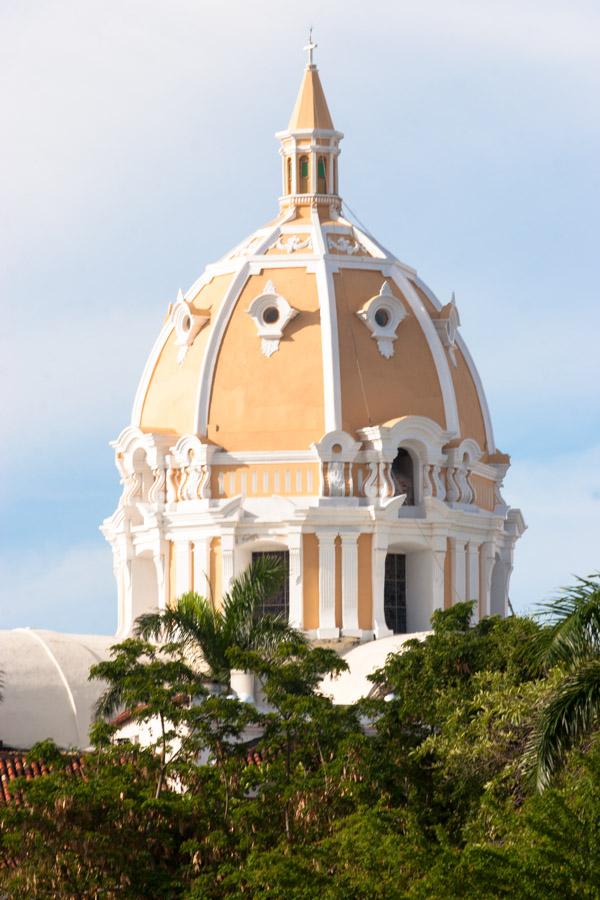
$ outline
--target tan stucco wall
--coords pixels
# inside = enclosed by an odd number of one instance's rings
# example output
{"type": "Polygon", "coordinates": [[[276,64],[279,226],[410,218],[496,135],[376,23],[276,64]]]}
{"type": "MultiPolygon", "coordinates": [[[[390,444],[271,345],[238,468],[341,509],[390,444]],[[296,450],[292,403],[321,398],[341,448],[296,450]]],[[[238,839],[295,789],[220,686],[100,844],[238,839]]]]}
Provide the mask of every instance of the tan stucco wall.
{"type": "MultiPolygon", "coordinates": [[[[149,382],[141,413],[140,426],[142,430],[162,433],[172,431],[178,434],[193,433],[197,406],[199,379],[203,358],[211,327],[210,321],[201,330],[188,351],[182,365],[177,362],[178,349],[175,343],[175,331],[171,332],[159,356],[149,382]]],[[[208,284],[203,287],[192,303],[193,311],[210,309],[213,318],[225,294],[233,276],[229,274],[216,277],[208,284]]]]}
{"type": "MultiPolygon", "coordinates": [[[[399,327],[394,356],[389,359],[382,357],[369,330],[356,314],[367,300],[379,293],[384,280],[381,272],[370,270],[342,270],[334,275],[334,280],[338,318],[342,391],[342,428],[351,433],[369,424],[380,424],[392,419],[407,415],[419,415],[431,418],[442,427],[446,427],[442,396],[435,366],[427,341],[415,317],[410,312],[399,327]]],[[[390,287],[408,311],[408,305],[395,285],[390,281],[390,287]]]]}
{"type": "Polygon", "coordinates": [[[450,364],[451,371],[456,397],[462,438],[472,438],[476,440],[482,450],[489,450],[486,441],[484,420],[475,384],[462,353],[457,348],[455,352],[457,363],[456,367],[450,364]]]}
{"type": "Polygon", "coordinates": [[[300,496],[308,494],[318,495],[319,485],[319,463],[301,463],[297,464],[270,464],[218,466],[211,466],[211,492],[213,498],[235,496],[242,493],[242,473],[246,474],[246,495],[261,497],[276,495],[300,496]],[[224,474],[224,492],[219,491],[219,474],[224,474]],[[268,488],[264,489],[264,473],[268,473],[268,488]],[[307,476],[310,471],[312,478],[312,489],[308,490],[309,480],[307,476]],[[297,477],[298,471],[301,475],[301,486],[298,486],[297,477]],[[254,472],[257,477],[256,489],[254,488],[253,477],[254,472]],[[290,488],[286,487],[288,471],[289,472],[290,488]],[[230,483],[233,474],[233,488],[230,483]]]}
{"type": "Polygon", "coordinates": [[[316,534],[303,534],[303,589],[304,629],[316,629],[319,624],[319,563],[318,540],[316,534]]]}
{"type": "Polygon", "coordinates": [[[208,438],[228,450],[305,449],[324,434],[323,384],[319,305],[314,274],[306,274],[304,267],[290,269],[264,269],[261,275],[250,277],[239,298],[225,333],[218,356],[211,396],[208,431],[208,438]],[[255,323],[247,313],[251,301],[262,292],[269,280],[299,313],[287,326],[278,351],[268,358],[263,355],[255,323]]]}
{"type": "Polygon", "coordinates": [[[494,482],[481,476],[472,474],[469,478],[475,494],[475,498],[474,502],[481,508],[489,511],[493,511],[495,506],[495,487],[494,482]]]}
{"type": "Polygon", "coordinates": [[[372,628],[372,582],[371,578],[372,558],[372,534],[361,534],[358,539],[358,620],[359,628],[366,630],[372,628]]]}

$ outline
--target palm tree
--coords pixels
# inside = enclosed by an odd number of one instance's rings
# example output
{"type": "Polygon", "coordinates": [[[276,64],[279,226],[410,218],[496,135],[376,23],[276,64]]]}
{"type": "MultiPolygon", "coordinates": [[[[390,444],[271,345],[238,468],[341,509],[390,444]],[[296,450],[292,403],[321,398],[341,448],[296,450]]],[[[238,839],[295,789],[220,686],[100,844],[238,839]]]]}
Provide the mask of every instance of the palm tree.
{"type": "Polygon", "coordinates": [[[545,669],[556,666],[563,670],[562,678],[543,707],[529,748],[534,754],[537,790],[542,791],[548,784],[553,774],[561,767],[566,751],[600,724],[600,573],[586,579],[578,578],[574,586],[564,589],[557,598],[543,605],[541,614],[551,625],[540,634],[541,641],[537,648],[538,657],[545,669]]]}
{"type": "Polygon", "coordinates": [[[244,651],[253,650],[269,652],[286,643],[296,646],[307,642],[304,636],[281,616],[266,615],[260,618],[256,614],[257,609],[280,588],[284,577],[284,568],[276,557],[267,555],[260,557],[233,581],[219,608],[212,599],[190,592],[179,597],[175,605],[162,611],[144,614],[137,619],[135,633],[144,639],[165,642],[177,641],[181,645],[190,661],[196,663],[210,681],[228,685],[231,667],[227,653],[234,647],[244,651]]]}

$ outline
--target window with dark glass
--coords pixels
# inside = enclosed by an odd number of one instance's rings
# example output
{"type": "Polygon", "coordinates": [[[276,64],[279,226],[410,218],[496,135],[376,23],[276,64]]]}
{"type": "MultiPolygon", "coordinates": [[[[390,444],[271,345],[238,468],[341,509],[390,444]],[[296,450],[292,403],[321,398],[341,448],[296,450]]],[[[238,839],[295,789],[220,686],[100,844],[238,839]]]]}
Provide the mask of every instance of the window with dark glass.
{"type": "Polygon", "coordinates": [[[299,160],[299,193],[309,193],[309,160],[307,156],[301,156],[299,160]]]}
{"type": "Polygon", "coordinates": [[[414,472],[413,461],[408,451],[401,447],[392,463],[391,473],[396,495],[406,494],[406,499],[403,505],[414,505],[415,501],[414,496],[414,472]]]}
{"type": "Polygon", "coordinates": [[[326,162],[325,157],[322,156],[318,158],[317,169],[317,177],[318,183],[317,192],[321,194],[327,194],[326,162]]]}
{"type": "Polygon", "coordinates": [[[396,634],[401,633],[406,633],[406,558],[404,554],[388,553],[386,557],[385,568],[384,595],[384,611],[386,626],[396,634]]]}
{"type": "Polygon", "coordinates": [[[283,584],[279,591],[264,600],[263,604],[259,604],[255,610],[255,618],[259,619],[266,615],[282,616],[287,622],[289,615],[289,551],[257,551],[252,553],[252,561],[266,557],[275,558],[281,561],[285,572],[283,584]]]}

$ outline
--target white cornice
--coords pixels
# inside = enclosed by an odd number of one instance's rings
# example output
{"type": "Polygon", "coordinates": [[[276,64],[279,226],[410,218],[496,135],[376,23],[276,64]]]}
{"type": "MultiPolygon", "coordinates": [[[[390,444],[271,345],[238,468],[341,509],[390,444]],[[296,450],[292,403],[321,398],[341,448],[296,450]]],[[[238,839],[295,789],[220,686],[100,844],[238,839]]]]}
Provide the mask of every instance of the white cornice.
{"type": "Polygon", "coordinates": [[[310,450],[287,450],[273,451],[219,451],[215,453],[212,460],[214,465],[241,465],[286,463],[299,464],[318,461],[315,453],[310,450]]]}

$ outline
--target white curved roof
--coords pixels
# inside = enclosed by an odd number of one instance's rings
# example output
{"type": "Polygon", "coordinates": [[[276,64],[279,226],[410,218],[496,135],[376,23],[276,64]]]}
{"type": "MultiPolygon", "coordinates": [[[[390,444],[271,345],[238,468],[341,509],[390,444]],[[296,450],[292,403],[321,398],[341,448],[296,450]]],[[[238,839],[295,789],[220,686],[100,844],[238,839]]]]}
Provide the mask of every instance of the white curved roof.
{"type": "Polygon", "coordinates": [[[19,628],[0,631],[0,668],[3,683],[0,707],[0,738],[5,746],[26,750],[39,740],[51,738],[61,747],[89,747],[89,729],[93,716],[93,707],[103,689],[102,683],[88,680],[89,669],[94,664],[108,657],[108,649],[115,641],[114,636],[71,635],[51,631],[19,628]]]}
{"type": "Polygon", "coordinates": [[[323,693],[328,696],[337,704],[351,704],[368,695],[374,685],[368,680],[368,676],[376,670],[384,665],[389,655],[398,652],[407,641],[415,639],[422,640],[432,632],[417,632],[406,634],[399,634],[376,640],[368,641],[357,646],[343,656],[350,669],[336,678],[327,677],[322,681],[320,686],[323,693]]]}

